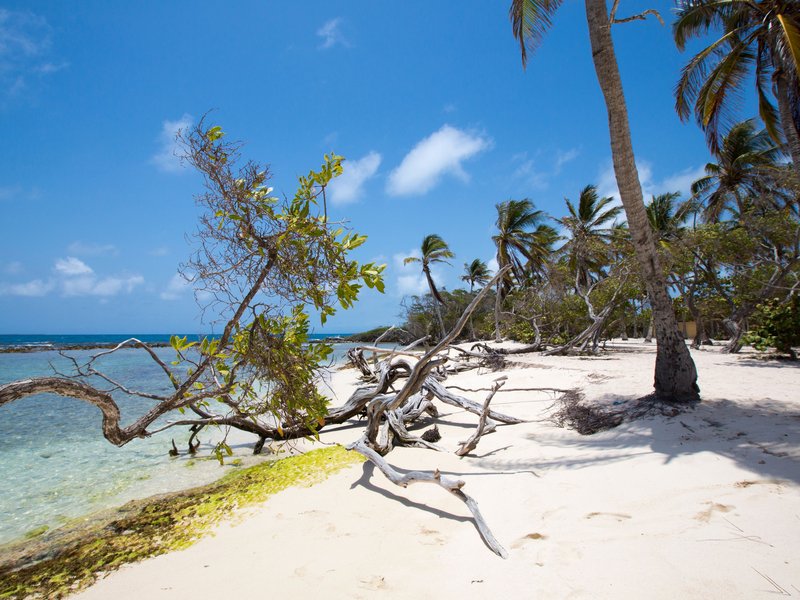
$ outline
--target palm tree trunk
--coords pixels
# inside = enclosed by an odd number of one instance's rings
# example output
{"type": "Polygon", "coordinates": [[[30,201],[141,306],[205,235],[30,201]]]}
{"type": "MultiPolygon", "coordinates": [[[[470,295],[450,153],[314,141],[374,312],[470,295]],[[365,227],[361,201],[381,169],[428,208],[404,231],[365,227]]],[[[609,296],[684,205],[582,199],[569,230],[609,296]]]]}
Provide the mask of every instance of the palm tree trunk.
{"type": "Polygon", "coordinates": [[[784,133],[792,160],[795,173],[800,174],[800,135],[791,108],[789,97],[790,92],[786,76],[783,74],[777,74],[777,97],[782,129],[784,133]]]}
{"type": "Polygon", "coordinates": [[[444,338],[447,333],[444,324],[440,304],[444,303],[443,299],[436,288],[429,270],[426,265],[423,269],[431,293],[434,306],[434,311],[436,315],[439,326],[441,338],[440,339],[444,338]]]}
{"type": "Polygon", "coordinates": [[[585,0],[593,59],[599,83],[604,96],[608,114],[612,154],[616,178],[634,246],[654,313],[657,342],[654,388],[656,396],[667,401],[678,402],[696,400],[699,394],[696,369],[688,348],[679,330],[660,264],[654,238],[648,222],[633,151],[626,105],[610,29],[611,25],[605,0],[585,0]]]}
{"type": "Polygon", "coordinates": [[[495,309],[494,313],[495,319],[495,342],[500,343],[502,340],[500,333],[500,316],[502,303],[501,290],[502,283],[502,278],[500,278],[497,283],[495,303],[495,309]]]}

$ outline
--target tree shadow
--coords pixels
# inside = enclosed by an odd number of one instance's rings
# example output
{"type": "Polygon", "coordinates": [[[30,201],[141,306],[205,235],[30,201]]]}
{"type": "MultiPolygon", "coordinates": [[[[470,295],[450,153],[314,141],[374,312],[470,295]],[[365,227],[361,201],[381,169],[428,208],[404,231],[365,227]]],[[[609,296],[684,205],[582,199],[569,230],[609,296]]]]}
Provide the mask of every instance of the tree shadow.
{"type": "MultiPolygon", "coordinates": [[[[673,416],[658,415],[627,422],[617,428],[586,436],[561,437],[548,440],[548,447],[576,448],[587,451],[576,456],[513,460],[491,459],[479,460],[479,467],[501,470],[516,469],[580,468],[628,460],[651,453],[662,455],[664,465],[681,457],[708,451],[733,461],[758,477],[787,480],[800,484],[800,405],[766,398],[747,405],[726,399],[708,400],[673,416]]],[[[626,402],[626,398],[608,396],[595,401],[604,405],[614,402],[626,402]]],[[[524,436],[536,442],[542,442],[541,433],[524,436]]]]}

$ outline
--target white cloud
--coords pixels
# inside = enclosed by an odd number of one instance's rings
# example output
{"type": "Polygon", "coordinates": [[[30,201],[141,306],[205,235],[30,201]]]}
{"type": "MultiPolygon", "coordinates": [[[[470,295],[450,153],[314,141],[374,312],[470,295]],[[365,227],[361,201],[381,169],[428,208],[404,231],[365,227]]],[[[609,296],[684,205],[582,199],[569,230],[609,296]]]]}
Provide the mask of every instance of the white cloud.
{"type": "Polygon", "coordinates": [[[488,260],[486,264],[490,272],[493,274],[497,272],[499,268],[499,265],[496,256],[494,256],[488,260]]]}
{"type": "Polygon", "coordinates": [[[322,39],[320,46],[321,49],[329,49],[337,45],[349,46],[349,43],[341,31],[341,26],[343,21],[341,17],[336,17],[326,22],[317,30],[316,35],[322,39]]]}
{"type": "Polygon", "coordinates": [[[386,191],[393,196],[424,194],[435,186],[444,175],[452,175],[467,182],[469,178],[461,163],[491,146],[491,141],[482,135],[463,131],[445,124],[442,128],[422,140],[405,156],[400,165],[391,172],[386,191]]]}
{"type": "Polygon", "coordinates": [[[123,292],[129,293],[138,286],[144,284],[144,278],[139,275],[133,275],[98,277],[92,268],[82,261],[74,257],[68,257],[64,259],[57,259],[54,266],[54,271],[61,276],[60,284],[63,295],[68,296],[93,296],[108,297],[117,295],[123,292]]]}
{"type": "Polygon", "coordinates": [[[539,190],[547,189],[548,185],[548,174],[542,171],[538,171],[535,167],[535,160],[527,158],[527,153],[516,154],[512,158],[512,162],[521,162],[512,175],[513,179],[521,179],[526,186],[539,190]]]}
{"type": "Polygon", "coordinates": [[[150,256],[161,257],[165,256],[169,254],[169,248],[165,246],[160,246],[150,250],[149,252],[150,256]]]}
{"type": "Polygon", "coordinates": [[[11,200],[17,198],[22,192],[22,188],[18,185],[10,186],[0,187],[0,201],[11,200]]]}
{"type": "Polygon", "coordinates": [[[165,289],[160,293],[160,298],[164,300],[176,300],[182,297],[187,291],[191,289],[190,285],[180,274],[175,273],[168,283],[165,289]]]}
{"type": "Polygon", "coordinates": [[[65,279],[62,283],[62,291],[65,296],[85,296],[89,295],[93,296],[108,297],[117,295],[122,292],[129,293],[136,287],[144,283],[144,277],[137,275],[122,277],[112,277],[98,278],[92,275],[83,275],[65,279]]]}
{"type": "Polygon", "coordinates": [[[107,244],[87,243],[80,241],[75,241],[68,246],[67,250],[72,254],[83,256],[90,256],[113,255],[118,254],[117,248],[112,244],[107,244]]]}
{"type": "Polygon", "coordinates": [[[375,175],[381,163],[381,155],[373,151],[358,160],[348,160],[343,163],[343,174],[332,181],[330,185],[330,196],[333,204],[342,205],[356,201],[361,197],[364,183],[375,175]]]}
{"type": "Polygon", "coordinates": [[[35,279],[26,283],[14,284],[0,284],[0,295],[10,295],[28,297],[41,297],[47,295],[54,288],[55,284],[51,281],[45,282],[39,279],[35,279]]]}
{"type": "Polygon", "coordinates": [[[176,140],[176,136],[179,131],[185,131],[192,125],[193,121],[192,117],[185,113],[181,118],[175,121],[165,120],[162,124],[162,129],[159,135],[158,140],[160,147],[159,151],[151,158],[151,162],[162,172],[173,173],[180,172],[183,167],[180,157],[180,148],[176,140]]]}
{"type": "Polygon", "coordinates": [[[412,256],[419,258],[421,257],[421,252],[418,248],[405,253],[400,253],[392,255],[394,268],[397,274],[396,281],[397,291],[398,295],[419,295],[425,293],[428,289],[427,283],[425,278],[421,271],[420,263],[416,263],[404,264],[405,258],[412,256]]]}
{"type": "Polygon", "coordinates": [[[65,259],[57,259],[55,263],[54,270],[60,274],[67,276],[75,276],[93,274],[93,269],[79,259],[74,257],[68,257],[65,259]]]}
{"type": "MultiPolygon", "coordinates": [[[[704,167],[688,168],[668,176],[661,180],[654,179],[652,165],[647,161],[637,161],[637,168],[645,204],[649,203],[651,196],[671,192],[680,192],[685,200],[690,196],[690,187],[693,182],[704,174],[704,167]]],[[[612,196],[618,204],[621,204],[612,162],[608,162],[605,167],[600,173],[598,180],[598,192],[602,197],[612,196]]]]}

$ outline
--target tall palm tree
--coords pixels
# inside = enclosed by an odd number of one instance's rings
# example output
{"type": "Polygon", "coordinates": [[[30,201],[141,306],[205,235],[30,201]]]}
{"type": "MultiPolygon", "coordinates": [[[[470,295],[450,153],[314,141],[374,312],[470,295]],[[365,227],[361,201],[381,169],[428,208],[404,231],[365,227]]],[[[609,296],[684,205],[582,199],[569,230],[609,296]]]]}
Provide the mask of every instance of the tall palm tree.
{"type": "Polygon", "coordinates": [[[796,172],[800,173],[800,57],[800,3],[794,0],[682,0],[672,29],[678,49],[683,50],[689,39],[702,36],[713,29],[721,30],[722,36],[695,56],[684,68],[675,92],[677,112],[686,121],[694,108],[695,119],[705,132],[712,152],[719,148],[723,127],[729,119],[729,101],[749,79],[748,74],[753,71],[760,115],[771,137],[778,143],[782,143],[781,129],[788,144],[796,172]],[[773,95],[778,101],[777,111],[771,99],[773,95]]]}
{"type": "Polygon", "coordinates": [[[434,263],[447,263],[447,259],[453,258],[455,255],[449,248],[448,244],[437,234],[431,234],[424,237],[421,246],[421,257],[411,256],[404,259],[404,264],[408,264],[414,262],[420,262],[431,294],[433,298],[433,303],[441,334],[443,338],[446,334],[443,318],[441,312],[441,307],[445,302],[439,292],[432,278],[430,269],[430,265],[434,263]]]}
{"type": "Polygon", "coordinates": [[[525,281],[530,273],[541,274],[552,245],[558,237],[554,229],[543,222],[549,217],[542,211],[535,209],[533,202],[528,199],[506,201],[496,205],[498,215],[496,222],[498,233],[491,237],[497,249],[496,258],[499,270],[510,265],[511,269],[506,276],[498,280],[495,307],[495,338],[497,342],[501,341],[499,325],[502,302],[515,283],[525,281]]]}
{"type": "Polygon", "coordinates": [[[621,206],[609,206],[613,201],[612,197],[600,197],[595,185],[588,185],[580,191],[577,207],[570,199],[565,198],[569,214],[557,220],[569,233],[568,238],[561,250],[568,258],[571,271],[577,274],[580,283],[588,286],[592,277],[592,272],[597,271],[608,262],[609,252],[608,246],[614,234],[614,221],[623,210],[621,206]]]}
{"type": "Polygon", "coordinates": [[[693,183],[692,190],[693,196],[704,205],[703,216],[707,222],[718,222],[725,211],[733,211],[741,214],[751,207],[755,199],[762,199],[772,195],[764,193],[765,181],[773,171],[778,170],[778,161],[781,155],[779,149],[765,131],[757,132],[752,119],[733,125],[728,134],[724,136],[720,145],[715,153],[716,163],[708,163],[705,168],[705,176],[693,183]]]}
{"type": "Polygon", "coordinates": [[[486,263],[477,258],[470,263],[465,263],[464,268],[465,274],[461,276],[461,281],[469,282],[471,295],[473,293],[475,284],[484,285],[492,278],[488,267],[486,263]]]}
{"type": "Polygon", "coordinates": [[[662,245],[667,244],[678,239],[683,228],[683,225],[691,210],[692,204],[678,202],[681,196],[680,192],[668,192],[652,196],[651,201],[646,207],[649,222],[655,235],[662,245]]]}
{"type": "MultiPolygon", "coordinates": [[[[656,317],[657,349],[654,384],[656,396],[671,401],[683,401],[696,399],[698,395],[696,368],[680,332],[659,260],[656,243],[648,222],[633,150],[626,103],[611,33],[611,24],[629,19],[616,20],[617,1],[610,15],[605,0],[585,0],[585,6],[593,60],[599,84],[605,100],[608,115],[612,154],[616,179],[638,261],[656,317]]],[[[512,0],[510,12],[513,33],[520,43],[523,67],[526,62],[526,51],[535,49],[550,26],[554,15],[563,0],[512,0]]]]}

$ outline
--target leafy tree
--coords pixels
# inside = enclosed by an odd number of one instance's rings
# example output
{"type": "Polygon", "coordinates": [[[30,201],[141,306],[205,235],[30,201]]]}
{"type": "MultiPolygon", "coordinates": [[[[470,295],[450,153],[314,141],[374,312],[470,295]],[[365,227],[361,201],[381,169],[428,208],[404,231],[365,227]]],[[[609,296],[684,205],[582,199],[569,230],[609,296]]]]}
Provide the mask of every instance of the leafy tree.
{"type": "Polygon", "coordinates": [[[441,307],[445,302],[433,280],[430,269],[430,265],[434,263],[447,263],[447,259],[453,258],[455,256],[445,241],[438,234],[431,234],[424,237],[421,246],[421,257],[411,256],[404,259],[404,264],[415,262],[421,263],[423,272],[432,296],[435,300],[434,307],[440,329],[440,335],[443,337],[447,334],[441,312],[441,307]]]}
{"type": "MultiPolygon", "coordinates": [[[[657,251],[655,239],[649,226],[632,146],[627,110],[611,33],[612,24],[644,18],[655,11],[651,10],[625,19],[616,19],[617,1],[609,14],[605,0],[585,0],[585,5],[593,62],[607,108],[612,155],[617,183],[631,233],[631,238],[655,316],[657,340],[657,352],[654,381],[655,395],[666,400],[677,402],[696,399],[698,394],[696,369],[678,326],[657,251]]],[[[519,42],[524,67],[527,57],[527,49],[534,50],[552,23],[553,18],[563,0],[512,0],[510,12],[513,33],[519,42]]]]}
{"type": "Polygon", "coordinates": [[[797,355],[792,346],[800,346],[800,296],[793,294],[787,302],[772,300],[759,305],[757,314],[758,324],[746,337],[746,342],[751,344],[757,349],[762,351],[774,347],[778,353],[787,354],[796,359],[797,355]]]}
{"type": "MultiPolygon", "coordinates": [[[[173,336],[171,342],[177,356],[172,365],[166,365],[150,347],[135,338],[122,343],[116,349],[131,346],[143,349],[160,366],[172,388],[170,392],[156,394],[124,388],[103,374],[98,365],[108,351],[95,355],[82,364],[73,360],[77,378],[47,377],[0,385],[0,405],[32,394],[49,392],[86,401],[98,407],[103,413],[103,436],[119,447],[138,437],[150,436],[157,419],[176,410],[186,414],[182,420],[172,421],[160,429],[177,425],[192,426],[193,437],[201,428],[212,425],[235,427],[258,435],[257,453],[267,438],[284,439],[314,434],[328,417],[326,399],[316,390],[320,365],[332,352],[329,344],[308,344],[311,315],[315,312],[323,322],[339,308],[352,308],[363,285],[383,290],[382,265],[357,263],[349,254],[367,239],[329,221],[317,205],[330,181],[341,173],[342,156],[328,155],[320,169],[300,178],[294,197],[281,201],[267,185],[270,171],[258,164],[240,159],[241,144],[227,141],[220,126],[207,127],[204,121],[179,137],[185,148],[185,160],[201,173],[206,191],[196,197],[202,213],[196,238],[197,250],[182,272],[215,300],[207,308],[228,315],[219,337],[193,341],[173,336]],[[118,391],[154,401],[153,409],[123,428],[119,405],[111,393],[118,391]],[[95,387],[97,380],[108,383],[108,389],[95,387]]],[[[222,442],[217,449],[218,458],[231,450],[222,442]]]]}
{"type": "Polygon", "coordinates": [[[782,143],[781,130],[788,144],[796,172],[800,172],[800,112],[796,109],[800,98],[800,3],[784,0],[681,0],[673,30],[676,44],[682,51],[691,38],[700,37],[715,29],[722,36],[700,52],[685,66],[675,91],[677,112],[683,120],[687,120],[693,110],[698,123],[705,132],[711,149],[717,152],[722,132],[730,121],[731,100],[749,79],[748,74],[753,73],[760,116],[774,142],[782,143]],[[778,103],[777,111],[772,101],[773,93],[778,103]]]}

